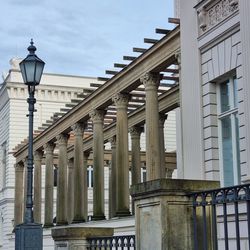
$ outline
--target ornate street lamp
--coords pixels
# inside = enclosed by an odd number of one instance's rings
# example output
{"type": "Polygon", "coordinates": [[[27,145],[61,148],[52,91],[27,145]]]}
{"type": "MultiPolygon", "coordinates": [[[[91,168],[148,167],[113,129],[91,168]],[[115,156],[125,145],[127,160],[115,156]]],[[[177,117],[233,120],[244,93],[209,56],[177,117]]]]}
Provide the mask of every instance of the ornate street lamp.
{"type": "Polygon", "coordinates": [[[35,53],[36,49],[34,45],[32,38],[30,44],[28,48],[29,53],[27,57],[20,63],[20,67],[23,79],[25,84],[28,85],[29,98],[27,99],[29,114],[28,113],[29,121],[29,137],[28,152],[27,175],[27,183],[26,206],[24,223],[16,226],[15,231],[15,250],[33,249],[34,250],[42,250],[43,246],[43,232],[42,225],[34,222],[33,211],[33,114],[35,110],[34,107],[36,100],[34,97],[35,91],[35,86],[39,85],[45,63],[40,59],[39,59],[35,53]]]}

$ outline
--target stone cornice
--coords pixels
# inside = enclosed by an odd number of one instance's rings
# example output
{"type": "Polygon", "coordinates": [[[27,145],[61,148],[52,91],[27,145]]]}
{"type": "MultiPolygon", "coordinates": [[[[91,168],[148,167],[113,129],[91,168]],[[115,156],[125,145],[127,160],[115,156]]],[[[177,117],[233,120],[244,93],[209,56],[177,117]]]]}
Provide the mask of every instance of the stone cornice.
{"type": "MultiPolygon", "coordinates": [[[[36,90],[46,90],[61,91],[78,92],[83,91],[85,89],[91,89],[93,88],[83,87],[83,88],[71,86],[60,86],[45,84],[44,84],[36,87],[36,90]]],[[[14,88],[27,89],[27,86],[22,83],[16,82],[7,82],[5,85],[6,88],[10,88],[12,87],[14,88]]]]}
{"type": "MultiPolygon", "coordinates": [[[[175,54],[180,46],[180,28],[176,27],[173,31],[170,32],[150,48],[117,74],[100,87],[57,121],[52,125],[46,129],[34,139],[34,150],[35,150],[41,147],[48,141],[54,141],[57,134],[69,131],[71,126],[80,120],[89,120],[89,113],[94,109],[104,108],[111,104],[112,104],[112,96],[119,93],[129,92],[139,86],[140,82],[139,80],[143,72],[159,72],[176,61],[175,54]]],[[[13,155],[17,157],[17,161],[25,157],[27,154],[28,145],[25,145],[13,155]]]]}

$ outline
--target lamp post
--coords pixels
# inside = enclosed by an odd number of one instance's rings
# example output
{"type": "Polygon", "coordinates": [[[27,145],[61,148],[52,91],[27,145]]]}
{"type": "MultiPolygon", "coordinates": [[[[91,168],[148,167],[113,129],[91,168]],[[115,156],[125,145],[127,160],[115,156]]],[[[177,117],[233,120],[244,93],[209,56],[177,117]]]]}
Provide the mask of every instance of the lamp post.
{"type": "Polygon", "coordinates": [[[29,96],[27,100],[29,113],[28,115],[29,119],[29,131],[28,152],[27,175],[27,186],[26,205],[24,223],[16,226],[15,231],[15,250],[23,250],[27,249],[38,250],[42,250],[43,246],[42,242],[43,240],[43,232],[42,225],[34,222],[33,211],[33,114],[35,110],[34,107],[36,100],[34,96],[35,92],[35,86],[39,85],[45,63],[40,59],[39,59],[35,53],[36,49],[34,45],[32,38],[30,44],[28,48],[29,53],[27,57],[20,63],[20,67],[22,75],[24,82],[28,87],[29,96]]]}

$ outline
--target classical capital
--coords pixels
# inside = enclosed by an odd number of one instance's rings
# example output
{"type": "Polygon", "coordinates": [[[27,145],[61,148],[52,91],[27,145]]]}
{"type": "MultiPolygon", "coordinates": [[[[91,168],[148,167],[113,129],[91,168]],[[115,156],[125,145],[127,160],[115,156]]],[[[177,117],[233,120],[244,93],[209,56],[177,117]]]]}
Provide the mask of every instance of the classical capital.
{"type": "Polygon", "coordinates": [[[143,131],[143,127],[138,126],[134,126],[130,128],[129,127],[129,132],[131,136],[131,138],[140,137],[140,136],[143,131]]]}
{"type": "Polygon", "coordinates": [[[68,167],[69,169],[73,169],[74,167],[74,159],[72,158],[71,157],[68,161],[68,167]]]}
{"type": "Polygon", "coordinates": [[[106,112],[105,110],[98,110],[96,109],[92,111],[92,113],[91,111],[89,115],[91,119],[93,122],[94,123],[102,123],[104,119],[104,116],[106,112]]]}
{"type": "Polygon", "coordinates": [[[115,148],[116,146],[116,136],[113,136],[113,137],[109,139],[109,141],[111,144],[111,148],[115,148]]]}
{"type": "Polygon", "coordinates": [[[161,78],[162,80],[162,75],[158,73],[154,72],[146,72],[140,79],[141,83],[143,83],[145,87],[145,89],[146,89],[150,87],[158,88],[158,87],[160,83],[161,78]]]}
{"type": "Polygon", "coordinates": [[[159,124],[160,126],[164,126],[164,123],[167,118],[168,118],[168,114],[162,113],[160,113],[159,116],[159,124]]]}
{"type": "Polygon", "coordinates": [[[27,166],[28,164],[28,156],[24,158],[23,162],[24,166],[27,166]]]}
{"type": "Polygon", "coordinates": [[[72,126],[71,127],[75,135],[83,136],[84,131],[85,127],[86,127],[84,123],[77,122],[77,123],[72,126]]]}
{"type": "Polygon", "coordinates": [[[49,142],[45,144],[44,149],[47,155],[48,154],[53,154],[53,152],[55,147],[55,143],[51,142],[49,142]]]}
{"type": "Polygon", "coordinates": [[[129,99],[129,95],[120,93],[116,94],[116,95],[112,97],[112,101],[113,101],[117,108],[127,108],[129,99]]]}
{"type": "Polygon", "coordinates": [[[19,162],[15,164],[15,171],[21,171],[21,173],[24,169],[24,163],[23,162],[19,162]]]}
{"type": "Polygon", "coordinates": [[[41,150],[36,150],[34,153],[34,158],[35,162],[37,160],[42,160],[43,155],[43,151],[41,150]]]}
{"type": "Polygon", "coordinates": [[[177,61],[179,67],[180,69],[181,63],[181,51],[179,48],[175,53],[175,57],[177,61]]]}
{"type": "Polygon", "coordinates": [[[69,134],[60,134],[56,136],[56,139],[59,145],[66,145],[69,138],[69,134]]]}
{"type": "Polygon", "coordinates": [[[87,160],[89,158],[90,152],[89,151],[85,151],[83,152],[84,158],[85,159],[87,160]]]}

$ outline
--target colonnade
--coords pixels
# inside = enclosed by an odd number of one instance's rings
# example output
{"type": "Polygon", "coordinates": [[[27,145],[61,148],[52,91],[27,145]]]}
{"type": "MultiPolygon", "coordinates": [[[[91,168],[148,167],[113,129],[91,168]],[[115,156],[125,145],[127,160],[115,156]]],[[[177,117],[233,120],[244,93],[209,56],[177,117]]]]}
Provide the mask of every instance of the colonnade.
{"type": "MultiPolygon", "coordinates": [[[[68,160],[67,149],[69,133],[63,133],[56,135],[54,141],[49,141],[39,150],[34,152],[34,217],[35,221],[41,223],[41,206],[42,202],[41,189],[42,189],[41,176],[42,159],[45,159],[45,192],[44,227],[49,227],[53,226],[53,198],[54,179],[53,156],[56,145],[58,149],[58,169],[57,186],[56,209],[56,225],[63,225],[87,221],[88,212],[87,181],[87,163],[89,152],[84,149],[83,139],[87,121],[82,122],[81,117],[79,117],[79,122],[70,126],[70,130],[74,136],[74,151],[73,158],[68,160]]],[[[109,186],[109,217],[121,217],[130,215],[129,180],[129,154],[128,135],[130,132],[131,138],[131,163],[132,185],[141,182],[140,136],[143,131],[142,123],[128,128],[128,105],[130,98],[130,94],[118,93],[111,98],[116,110],[116,130],[115,135],[110,138],[112,152],[111,157],[110,177],[109,186]]],[[[165,114],[159,114],[158,99],[158,87],[162,76],[158,73],[147,73],[139,80],[145,85],[146,102],[145,107],[146,115],[145,119],[146,129],[146,159],[147,181],[166,177],[164,131],[164,122],[167,117],[165,114]]],[[[103,130],[105,113],[105,109],[95,109],[89,113],[89,117],[92,122],[93,128],[93,143],[92,147],[93,157],[94,180],[93,193],[93,213],[92,220],[105,220],[104,201],[104,139],[103,130]]],[[[24,196],[25,198],[24,162],[18,162],[15,167],[16,178],[15,183],[15,223],[16,225],[22,222],[23,218],[24,196]]]]}

